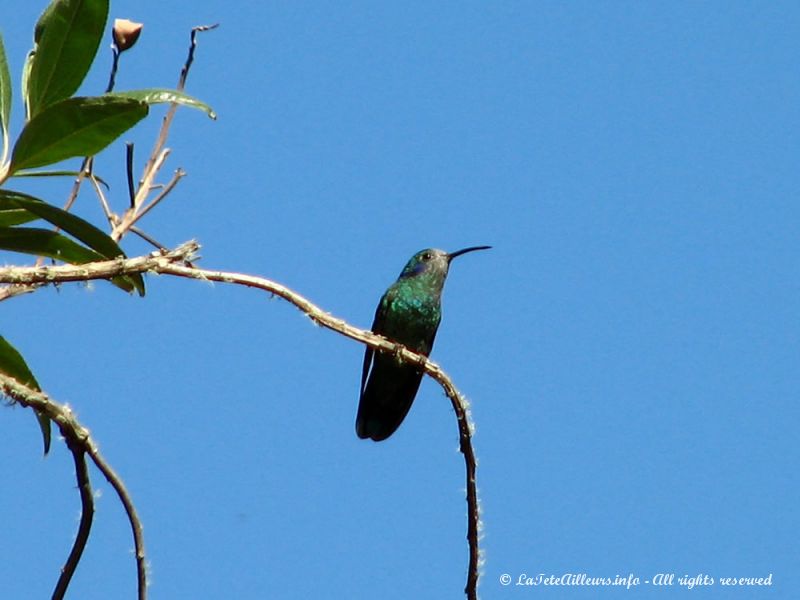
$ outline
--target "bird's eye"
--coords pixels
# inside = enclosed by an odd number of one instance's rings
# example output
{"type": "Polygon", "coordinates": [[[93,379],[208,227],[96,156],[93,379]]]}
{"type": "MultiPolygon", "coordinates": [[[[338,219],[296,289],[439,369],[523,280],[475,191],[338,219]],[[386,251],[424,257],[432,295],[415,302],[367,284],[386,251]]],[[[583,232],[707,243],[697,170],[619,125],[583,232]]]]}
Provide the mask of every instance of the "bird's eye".
{"type": "Polygon", "coordinates": [[[422,257],[423,260],[428,261],[432,259],[432,254],[429,252],[425,252],[422,257]]]}

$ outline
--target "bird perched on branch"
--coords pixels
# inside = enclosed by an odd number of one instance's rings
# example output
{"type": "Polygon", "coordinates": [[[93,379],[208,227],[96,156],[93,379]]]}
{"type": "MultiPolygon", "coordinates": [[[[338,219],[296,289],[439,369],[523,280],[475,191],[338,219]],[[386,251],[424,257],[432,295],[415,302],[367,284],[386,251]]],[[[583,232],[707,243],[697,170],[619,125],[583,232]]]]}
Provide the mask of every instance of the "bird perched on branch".
{"type": "MultiPolygon", "coordinates": [[[[441,295],[451,262],[454,258],[473,251],[489,249],[491,246],[475,246],[449,253],[436,249],[426,249],[415,254],[408,262],[396,282],[389,287],[380,300],[371,331],[427,357],[431,351],[441,318],[441,295]]],[[[356,434],[363,439],[370,438],[375,441],[385,440],[397,430],[410,409],[422,379],[422,372],[414,365],[402,363],[393,355],[375,351],[368,346],[364,357],[359,404],[356,422],[356,434]]]]}

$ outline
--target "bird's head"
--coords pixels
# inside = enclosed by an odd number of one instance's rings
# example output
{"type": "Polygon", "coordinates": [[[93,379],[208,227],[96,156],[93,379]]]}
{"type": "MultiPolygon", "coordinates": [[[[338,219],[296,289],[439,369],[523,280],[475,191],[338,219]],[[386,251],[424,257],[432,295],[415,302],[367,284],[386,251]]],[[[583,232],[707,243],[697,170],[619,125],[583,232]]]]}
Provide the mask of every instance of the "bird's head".
{"type": "Polygon", "coordinates": [[[450,253],[437,249],[427,249],[417,252],[408,262],[404,268],[400,276],[401,279],[426,275],[436,275],[442,278],[446,277],[450,263],[454,258],[473,251],[489,249],[491,246],[478,246],[466,248],[450,253]]]}

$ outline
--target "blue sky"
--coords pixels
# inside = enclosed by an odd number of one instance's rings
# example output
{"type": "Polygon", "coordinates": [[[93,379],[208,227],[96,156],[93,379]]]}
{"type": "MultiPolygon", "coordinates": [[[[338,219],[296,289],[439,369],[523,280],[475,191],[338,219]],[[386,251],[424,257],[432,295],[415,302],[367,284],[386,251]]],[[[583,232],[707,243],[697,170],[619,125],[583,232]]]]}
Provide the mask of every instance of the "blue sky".
{"type": "MultiPolygon", "coordinates": [[[[444,317],[432,355],[472,402],[483,524],[482,598],[620,597],[616,588],[502,586],[501,575],[584,573],[594,577],[676,575],[674,586],[641,585],[624,593],[637,599],[684,597],[677,577],[709,574],[717,583],[691,590],[693,598],[796,598],[798,511],[797,445],[800,325],[798,167],[800,8],[790,2],[360,3],[196,3],[112,1],[111,15],[145,22],[139,45],[122,59],[117,89],[175,85],[193,25],[220,22],[220,29],[202,36],[187,90],[214,106],[220,120],[181,110],[173,129],[168,170],[183,166],[189,176],[141,226],[168,246],[196,237],[203,245],[202,266],[262,275],[280,281],[352,324],[369,327],[378,299],[413,253],[424,247],[495,246],[454,262],[444,295],[444,317]],[[719,585],[719,577],[767,577],[772,587],[730,590],[719,585]]],[[[106,283],[50,289],[2,303],[2,333],[24,354],[46,392],[73,407],[128,485],[145,525],[153,598],[461,598],[467,561],[463,467],[451,406],[437,385],[426,379],[406,421],[390,440],[377,444],[356,439],[354,425],[363,346],[313,325],[292,307],[251,290],[150,276],[147,298],[128,297],[106,283]]],[[[34,417],[23,409],[2,410],[4,494],[0,494],[0,589],[7,598],[48,598],[77,527],[79,503],[69,454],[60,441],[43,461],[34,417]]],[[[100,494],[92,535],[70,596],[87,600],[135,596],[132,542],[121,506],[95,470],[91,477],[100,494]]],[[[17,3],[0,22],[15,83],[42,3],[17,3]]],[[[111,182],[111,204],[125,206],[124,149],[119,142],[97,160],[97,170],[111,182]]],[[[123,138],[136,143],[138,173],[162,114],[157,108],[149,120],[123,138]]],[[[106,43],[83,93],[101,92],[110,60],[106,43]]],[[[23,186],[59,204],[67,197],[69,182],[23,186]]],[[[101,224],[97,201],[84,192],[76,212],[101,224]]],[[[125,238],[129,255],[149,250],[140,240],[125,238]]],[[[22,114],[15,94],[15,132],[22,114]]]]}

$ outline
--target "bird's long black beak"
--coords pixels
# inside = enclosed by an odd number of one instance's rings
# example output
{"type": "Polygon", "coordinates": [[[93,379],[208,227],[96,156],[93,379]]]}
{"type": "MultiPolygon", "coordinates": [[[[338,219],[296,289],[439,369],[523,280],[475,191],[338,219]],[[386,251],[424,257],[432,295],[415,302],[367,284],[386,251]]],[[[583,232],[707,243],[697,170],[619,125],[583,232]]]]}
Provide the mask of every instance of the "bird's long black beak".
{"type": "Polygon", "coordinates": [[[481,250],[491,249],[491,246],[476,246],[474,247],[470,247],[459,250],[448,254],[448,262],[452,261],[455,258],[469,252],[481,250]]]}

